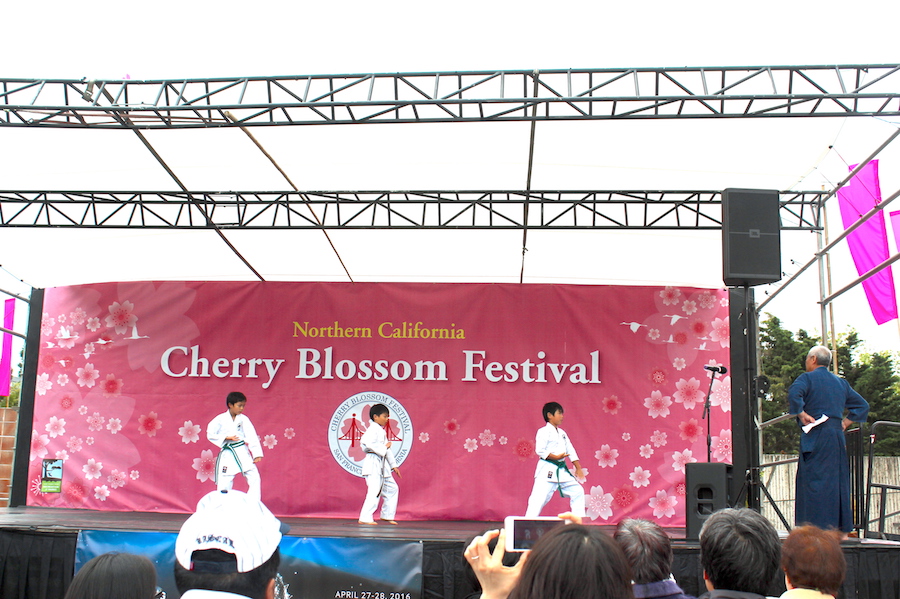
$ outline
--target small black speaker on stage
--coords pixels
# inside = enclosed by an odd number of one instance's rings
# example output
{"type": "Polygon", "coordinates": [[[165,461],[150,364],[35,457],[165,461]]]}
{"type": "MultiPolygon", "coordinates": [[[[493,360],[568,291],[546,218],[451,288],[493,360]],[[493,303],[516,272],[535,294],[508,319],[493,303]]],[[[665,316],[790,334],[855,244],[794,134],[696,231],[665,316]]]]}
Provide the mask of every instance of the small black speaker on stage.
{"type": "Polygon", "coordinates": [[[686,468],[686,539],[697,540],[703,524],[710,515],[716,511],[728,507],[728,491],[732,470],[732,465],[721,463],[687,463],[686,468]]]}
{"type": "Polygon", "coordinates": [[[726,286],[751,286],[772,283],[781,279],[781,261],[779,192],[774,190],[740,189],[730,188],[722,191],[723,271],[723,280],[726,286]]]}

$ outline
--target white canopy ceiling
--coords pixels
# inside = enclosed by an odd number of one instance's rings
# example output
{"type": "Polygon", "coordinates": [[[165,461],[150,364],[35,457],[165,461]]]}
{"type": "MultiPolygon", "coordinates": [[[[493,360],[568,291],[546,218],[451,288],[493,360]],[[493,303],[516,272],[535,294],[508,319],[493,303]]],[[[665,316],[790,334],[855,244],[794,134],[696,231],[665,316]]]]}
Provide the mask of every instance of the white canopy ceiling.
{"type": "MultiPolygon", "coordinates": [[[[302,3],[184,3],[167,1],[108,12],[72,12],[70,5],[53,1],[34,18],[6,28],[4,77],[136,78],[541,68],[885,63],[898,60],[893,43],[900,8],[893,2],[858,2],[849,14],[844,4],[763,2],[748,4],[646,2],[641,4],[504,2],[346,2],[339,5],[302,3]]],[[[808,190],[830,189],[896,130],[897,123],[871,118],[548,122],[537,123],[532,189],[674,190],[737,187],[808,190]]],[[[466,123],[255,128],[252,132],[302,190],[525,189],[530,129],[529,123],[466,123]]],[[[29,288],[102,281],[163,279],[250,280],[257,278],[212,231],[64,230],[2,229],[0,288],[26,294],[29,288]]],[[[529,231],[523,272],[525,283],[722,285],[719,232],[529,231]]],[[[0,127],[0,188],[7,190],[174,190],[179,189],[131,131],[93,131],[0,127]]],[[[355,281],[518,282],[522,266],[521,231],[375,231],[330,231],[335,248],[355,281]]],[[[146,138],[190,190],[286,190],[290,187],[240,129],[146,131],[146,138]]],[[[227,238],[266,280],[349,280],[322,232],[313,231],[227,231],[227,238]]],[[[792,327],[817,328],[816,273],[811,271],[767,307],[792,327]]],[[[856,289],[835,304],[839,332],[852,324],[879,350],[896,346],[895,325],[876,328],[856,289]]],[[[816,251],[813,233],[783,234],[783,269],[790,274],[816,251]]],[[[880,157],[883,195],[900,188],[900,144],[894,143],[880,157]]],[[[835,288],[856,277],[845,248],[834,253],[835,288]]],[[[840,221],[835,205],[828,213],[834,236],[840,221]]]]}

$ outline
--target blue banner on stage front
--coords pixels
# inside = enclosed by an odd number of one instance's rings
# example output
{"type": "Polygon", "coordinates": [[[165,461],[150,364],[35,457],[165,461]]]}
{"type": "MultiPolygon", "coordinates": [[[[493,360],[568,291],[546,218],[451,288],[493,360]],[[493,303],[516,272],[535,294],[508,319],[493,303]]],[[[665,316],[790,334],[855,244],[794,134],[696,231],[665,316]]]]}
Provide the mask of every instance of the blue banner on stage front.
{"type": "MultiPolygon", "coordinates": [[[[422,599],[422,543],[418,541],[403,541],[368,539],[284,537],[280,543],[281,563],[279,570],[286,591],[285,598],[322,599],[422,599]]],[[[172,597],[179,597],[173,576],[175,533],[85,530],[79,533],[76,551],[76,571],[93,557],[112,551],[132,553],[147,556],[156,566],[159,586],[172,597]]]]}

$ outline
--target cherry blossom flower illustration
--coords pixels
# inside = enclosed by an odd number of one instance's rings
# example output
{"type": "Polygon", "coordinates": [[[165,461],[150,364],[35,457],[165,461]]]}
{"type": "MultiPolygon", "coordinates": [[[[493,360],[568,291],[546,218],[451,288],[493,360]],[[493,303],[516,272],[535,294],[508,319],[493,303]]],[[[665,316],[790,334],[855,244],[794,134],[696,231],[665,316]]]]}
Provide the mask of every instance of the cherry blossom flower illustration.
{"type": "Polygon", "coordinates": [[[61,374],[57,376],[57,381],[56,379],[57,384],[61,386],[65,386],[69,382],[69,378],[67,374],[61,374]]]}
{"type": "Polygon", "coordinates": [[[681,308],[684,313],[689,316],[693,314],[697,311],[697,302],[689,300],[685,300],[682,304],[681,308]]]}
{"type": "Polygon", "coordinates": [[[66,322],[67,318],[65,314],[62,314],[57,317],[57,322],[61,324],[63,324],[66,322]]]}
{"type": "Polygon", "coordinates": [[[646,444],[639,447],[639,455],[643,458],[648,459],[654,454],[654,450],[652,448],[650,444],[646,444]]]}
{"type": "Polygon", "coordinates": [[[80,386],[89,388],[94,386],[96,380],[99,378],[100,374],[99,370],[95,369],[93,363],[86,363],[84,367],[76,369],[76,374],[78,378],[77,383],[80,386]]]}
{"type": "Polygon", "coordinates": [[[73,325],[83,325],[87,317],[87,314],[80,306],[73,311],[69,315],[73,325]]]}
{"type": "Polygon", "coordinates": [[[106,380],[101,383],[101,388],[105,397],[114,397],[119,396],[124,385],[123,380],[116,378],[114,374],[111,373],[106,375],[106,380]]]}
{"type": "Polygon", "coordinates": [[[37,497],[42,496],[45,494],[42,490],[42,483],[40,477],[36,477],[31,481],[30,486],[30,491],[33,496],[37,497]]]}
{"type": "Polygon", "coordinates": [[[690,321],[689,325],[689,329],[692,334],[699,339],[705,339],[707,335],[709,329],[706,321],[700,318],[697,318],[690,321]]]}
{"type": "Polygon", "coordinates": [[[117,434],[122,428],[121,420],[118,418],[110,418],[107,423],[106,429],[110,431],[111,434],[117,434]]]}
{"type": "Polygon", "coordinates": [[[730,347],[729,317],[723,318],[725,319],[715,318],[711,324],[712,329],[709,334],[709,338],[714,342],[718,342],[722,348],[726,348],[730,347]]]}
{"type": "Polygon", "coordinates": [[[670,306],[678,303],[682,295],[680,290],[672,286],[668,286],[659,292],[659,297],[662,298],[663,305],[670,306]]]}
{"type": "Polygon", "coordinates": [[[86,436],[85,443],[88,445],[93,445],[94,443],[94,437],[90,436],[88,436],[87,438],[86,436]]]}
{"type": "Polygon", "coordinates": [[[506,445],[508,442],[508,438],[505,436],[501,436],[498,441],[500,445],[506,445]]]}
{"type": "Polygon", "coordinates": [[[73,333],[70,328],[61,326],[55,337],[57,346],[64,349],[69,349],[73,348],[78,337],[78,335],[73,333]]]}
{"type": "Polygon", "coordinates": [[[30,461],[34,461],[36,459],[42,459],[48,454],[47,446],[50,441],[48,435],[39,435],[37,430],[33,430],[31,442],[30,461]]]}
{"type": "Polygon", "coordinates": [[[603,411],[615,415],[621,407],[621,402],[616,395],[611,395],[611,396],[602,398],[604,399],[602,401],[603,411]]]}
{"type": "Polygon", "coordinates": [[[717,378],[713,383],[710,401],[710,405],[719,407],[725,412],[731,412],[731,376],[726,376],[723,378],[717,378]]]}
{"type": "Polygon", "coordinates": [[[142,434],[147,434],[148,437],[152,437],[156,435],[156,431],[162,427],[162,422],[159,420],[156,412],[151,411],[148,415],[141,415],[138,420],[139,424],[139,432],[142,434]]]}
{"type": "Polygon", "coordinates": [[[483,446],[493,446],[494,442],[497,436],[488,429],[484,429],[486,430],[480,434],[479,437],[480,444],[483,446]]]}
{"type": "Polygon", "coordinates": [[[119,488],[127,484],[127,473],[114,469],[107,478],[107,481],[113,489],[119,488]]]}
{"type": "Polygon", "coordinates": [[[675,507],[678,503],[676,496],[669,496],[664,490],[660,490],[649,500],[648,504],[653,510],[654,517],[659,518],[670,518],[675,515],[675,507]]]}
{"type": "Polygon", "coordinates": [[[652,370],[649,375],[649,378],[654,385],[659,386],[666,384],[667,380],[667,374],[665,370],[661,368],[657,367],[652,370]]]}
{"type": "Polygon", "coordinates": [[[86,405],[80,405],[78,409],[78,413],[81,415],[86,415],[88,410],[88,409],[86,405]]]}
{"type": "Polygon", "coordinates": [[[49,373],[42,373],[37,377],[35,387],[37,394],[42,396],[52,389],[53,385],[53,382],[49,380],[49,373]]]}
{"type": "Polygon", "coordinates": [[[55,453],[55,457],[64,461],[64,462],[68,460],[69,458],[68,452],[65,450],[60,450],[55,453]]]}
{"type": "Polygon", "coordinates": [[[105,485],[102,485],[94,487],[94,497],[99,500],[104,501],[109,497],[110,493],[109,488],[105,485]]]}
{"type": "Polygon", "coordinates": [[[129,475],[129,477],[133,480],[137,480],[140,476],[140,474],[138,470],[132,470],[129,475]]]}
{"type": "Polygon", "coordinates": [[[97,461],[93,458],[89,458],[86,463],[82,468],[86,479],[90,480],[100,477],[103,466],[102,462],[97,461]]]}
{"type": "Polygon", "coordinates": [[[109,328],[114,328],[116,333],[122,335],[126,334],[137,323],[138,317],[133,313],[134,305],[129,301],[115,302],[109,306],[109,313],[106,317],[106,326],[109,328]]]}
{"type": "MultiPolygon", "coordinates": [[[[214,480],[215,476],[215,468],[216,460],[211,450],[202,450],[200,458],[194,458],[192,468],[197,471],[196,477],[199,481],[204,482],[208,480],[214,480]]],[[[137,477],[135,475],[136,471],[131,471],[131,477],[134,481],[137,477]]]]}
{"type": "Polygon", "coordinates": [[[687,463],[694,463],[698,460],[692,456],[692,452],[689,448],[682,451],[674,451],[672,458],[673,461],[672,466],[675,471],[681,472],[685,472],[685,467],[687,463]]]}
{"type": "Polygon", "coordinates": [[[83,440],[75,436],[71,436],[67,444],[67,449],[72,452],[76,453],[82,450],[82,446],[83,440]]]}
{"type": "Polygon", "coordinates": [[[88,424],[91,431],[98,431],[102,430],[105,423],[105,418],[101,416],[99,412],[95,412],[90,416],[88,416],[86,420],[88,424]]]}
{"type": "Polygon", "coordinates": [[[607,444],[603,444],[599,450],[595,452],[595,457],[598,461],[599,465],[604,468],[613,467],[616,465],[619,453],[617,449],[613,449],[607,444]]]}
{"type": "Polygon", "coordinates": [[[655,429],[650,439],[654,446],[658,448],[667,445],[667,433],[655,429]]]}
{"type": "Polygon", "coordinates": [[[54,318],[50,317],[48,313],[42,313],[41,328],[41,335],[48,336],[52,334],[52,328],[56,323],[54,318]]]}
{"type": "Polygon", "coordinates": [[[535,448],[534,443],[532,440],[525,438],[519,438],[516,444],[515,453],[521,461],[524,461],[532,458],[535,454],[535,448]]]}
{"type": "Polygon", "coordinates": [[[699,440],[703,432],[702,428],[696,419],[690,419],[690,420],[682,422],[679,425],[681,439],[693,444],[699,440]]]}
{"type": "Polygon", "coordinates": [[[624,510],[628,510],[634,502],[636,498],[636,494],[634,493],[633,488],[628,485],[626,485],[620,488],[614,489],[613,494],[615,504],[624,510]]]}
{"type": "Polygon", "coordinates": [[[63,490],[64,496],[68,504],[77,505],[83,503],[86,492],[85,486],[82,479],[78,479],[63,484],[63,490]]]}
{"type": "Polygon", "coordinates": [[[675,486],[675,490],[676,494],[683,497],[686,496],[686,483],[684,481],[677,483],[675,486]]]}
{"type": "Polygon", "coordinates": [[[712,309],[716,307],[718,302],[716,295],[708,291],[703,291],[697,297],[697,301],[701,309],[706,310],[712,309]]]}
{"type": "Polygon", "coordinates": [[[265,435],[262,443],[267,449],[271,450],[278,444],[278,440],[274,434],[265,435]]]}
{"type": "Polygon", "coordinates": [[[97,317],[92,317],[87,320],[86,328],[92,332],[96,332],[101,326],[100,319],[97,317]]]}
{"type": "Polygon", "coordinates": [[[613,497],[611,493],[604,493],[603,486],[595,486],[591,488],[590,494],[586,496],[586,511],[588,516],[594,520],[601,518],[607,521],[613,514],[611,506],[613,501],[613,497]]]}
{"type": "Polygon", "coordinates": [[[478,449],[478,440],[471,438],[467,438],[464,443],[464,448],[470,453],[471,453],[478,449]]]}
{"type": "Polygon", "coordinates": [[[719,435],[711,437],[712,457],[720,462],[732,462],[732,431],[727,429],[722,429],[719,435]]]}
{"type": "Polygon", "coordinates": [[[289,427],[285,429],[284,433],[284,437],[289,440],[294,438],[296,434],[294,429],[293,427],[289,427]]]}
{"type": "Polygon", "coordinates": [[[628,441],[631,439],[631,434],[627,432],[624,432],[622,435],[622,440],[627,442],[628,441]]]}
{"type": "Polygon", "coordinates": [[[429,433],[425,432],[421,432],[418,437],[420,442],[425,443],[429,441],[430,437],[429,433]]]}
{"type": "Polygon", "coordinates": [[[700,388],[700,381],[693,377],[687,380],[683,378],[676,382],[676,390],[673,395],[675,402],[684,404],[685,409],[693,410],[697,403],[703,402],[704,398],[704,394],[700,388]]]}
{"type": "Polygon", "coordinates": [[[192,420],[187,420],[182,427],[180,427],[178,432],[181,438],[182,442],[186,444],[191,443],[195,443],[199,441],[199,435],[201,428],[199,425],[193,424],[192,420]]]}
{"type": "Polygon", "coordinates": [[[45,425],[45,429],[51,438],[55,438],[64,434],[65,434],[65,427],[66,423],[65,419],[59,418],[55,416],[51,416],[48,423],[45,425]]]}
{"type": "Polygon", "coordinates": [[[659,417],[666,417],[670,414],[669,407],[672,403],[670,396],[663,396],[661,391],[655,390],[651,392],[651,396],[644,399],[644,407],[648,408],[648,415],[655,419],[659,417]]]}
{"type": "Polygon", "coordinates": [[[72,408],[74,404],[74,400],[73,396],[69,394],[66,394],[61,397],[59,402],[60,408],[64,410],[68,410],[72,408]]]}
{"type": "Polygon", "coordinates": [[[674,359],[672,363],[674,368],[679,371],[683,370],[687,365],[687,361],[683,358],[679,357],[674,359]]]}
{"type": "Polygon", "coordinates": [[[655,341],[659,339],[660,335],[660,330],[657,328],[649,328],[647,334],[647,336],[650,340],[655,341]]]}
{"type": "Polygon", "coordinates": [[[460,427],[456,419],[451,419],[444,422],[444,431],[449,434],[454,435],[459,431],[460,427]]]}
{"type": "Polygon", "coordinates": [[[639,466],[634,468],[633,472],[629,474],[629,478],[637,489],[638,488],[649,486],[651,474],[649,470],[645,470],[639,466]]]}

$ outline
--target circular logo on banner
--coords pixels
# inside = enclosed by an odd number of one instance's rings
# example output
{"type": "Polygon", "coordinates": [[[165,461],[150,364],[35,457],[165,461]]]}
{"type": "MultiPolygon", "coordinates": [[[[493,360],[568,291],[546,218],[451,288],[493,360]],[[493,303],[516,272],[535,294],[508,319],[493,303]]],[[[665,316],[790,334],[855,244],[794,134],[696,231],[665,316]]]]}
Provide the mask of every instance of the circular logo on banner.
{"type": "Polygon", "coordinates": [[[369,411],[372,405],[380,403],[388,407],[390,413],[390,417],[385,427],[387,438],[391,443],[389,450],[393,453],[398,466],[403,463],[408,455],[413,443],[413,427],[408,414],[403,406],[394,398],[386,394],[378,392],[362,392],[349,397],[338,406],[329,422],[328,437],[330,450],[333,457],[342,468],[354,475],[361,476],[361,468],[365,453],[361,448],[360,439],[369,426],[378,426],[369,417],[369,411]]]}

